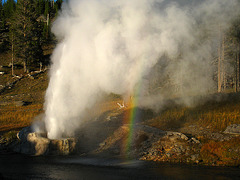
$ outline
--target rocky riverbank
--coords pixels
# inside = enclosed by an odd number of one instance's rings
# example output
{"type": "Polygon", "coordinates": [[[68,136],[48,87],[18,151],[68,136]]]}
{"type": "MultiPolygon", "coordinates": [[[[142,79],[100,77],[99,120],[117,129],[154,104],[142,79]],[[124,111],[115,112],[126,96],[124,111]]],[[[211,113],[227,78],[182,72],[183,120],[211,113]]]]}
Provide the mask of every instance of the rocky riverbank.
{"type": "MultiPolygon", "coordinates": [[[[198,132],[200,139],[196,138],[194,135],[189,133],[185,134],[178,132],[166,131],[162,131],[156,128],[151,127],[147,126],[136,126],[133,136],[132,144],[126,149],[120,152],[122,144],[118,142],[126,142],[127,136],[129,132],[129,126],[122,126],[111,136],[102,143],[97,152],[107,152],[111,154],[128,156],[126,157],[150,161],[168,162],[181,163],[189,163],[209,165],[227,165],[238,166],[240,161],[239,154],[240,156],[240,140],[239,136],[227,134],[215,133],[211,133],[207,130],[200,129],[198,132]]],[[[194,131],[196,134],[197,130],[194,131]]]]}
{"type": "MultiPolygon", "coordinates": [[[[139,124],[134,126],[134,131],[132,131],[131,140],[129,140],[130,128],[129,124],[125,124],[108,134],[107,138],[101,142],[98,140],[91,150],[83,152],[86,154],[92,154],[102,156],[111,156],[124,157],[130,159],[136,159],[150,161],[196,164],[219,166],[239,166],[240,162],[240,138],[236,129],[239,125],[232,125],[228,127],[225,133],[217,133],[210,132],[210,130],[195,126],[190,126],[181,130],[186,132],[163,131],[157,128],[139,124]]],[[[13,151],[31,155],[49,155],[53,154],[58,155],[67,155],[73,153],[77,153],[82,154],[81,147],[84,143],[81,144],[81,141],[85,141],[90,136],[86,134],[75,139],[70,139],[50,140],[31,131],[29,127],[17,133],[9,133],[9,138],[1,136],[1,152],[13,151]]],[[[102,128],[94,131],[101,136],[102,128]]]]}

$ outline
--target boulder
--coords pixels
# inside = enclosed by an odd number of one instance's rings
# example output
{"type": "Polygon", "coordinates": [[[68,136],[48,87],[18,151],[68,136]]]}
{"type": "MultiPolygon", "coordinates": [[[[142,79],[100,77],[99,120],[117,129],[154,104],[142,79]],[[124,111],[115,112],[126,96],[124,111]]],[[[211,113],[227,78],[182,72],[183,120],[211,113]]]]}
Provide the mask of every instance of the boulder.
{"type": "Polygon", "coordinates": [[[26,127],[21,130],[17,135],[19,142],[13,149],[14,151],[25,154],[32,155],[50,155],[48,154],[57,155],[66,155],[70,154],[74,152],[76,147],[76,140],[73,138],[52,139],[50,139],[46,138],[46,133],[41,133],[33,132],[32,128],[30,127],[26,127]]]}
{"type": "Polygon", "coordinates": [[[231,124],[233,125],[229,125],[224,132],[224,133],[229,134],[240,134],[240,124],[231,124]]]}

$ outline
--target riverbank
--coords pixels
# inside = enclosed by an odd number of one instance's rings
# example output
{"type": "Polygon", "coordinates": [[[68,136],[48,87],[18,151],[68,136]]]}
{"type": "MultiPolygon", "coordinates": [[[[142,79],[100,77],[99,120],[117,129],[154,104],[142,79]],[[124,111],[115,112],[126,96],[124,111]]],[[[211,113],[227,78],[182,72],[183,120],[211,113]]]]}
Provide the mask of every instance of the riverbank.
{"type": "MultiPolygon", "coordinates": [[[[112,157],[116,157],[124,159],[133,160],[153,161],[157,162],[178,163],[193,165],[220,166],[232,166],[239,167],[240,163],[240,136],[236,134],[229,134],[217,132],[213,132],[207,128],[199,127],[191,125],[187,127],[182,128],[181,132],[173,131],[166,131],[146,125],[142,122],[136,123],[131,130],[131,124],[122,124],[122,118],[126,112],[122,110],[117,110],[108,112],[94,120],[86,123],[76,133],[77,144],[73,154],[78,155],[92,155],[105,158],[112,157]]],[[[16,152],[34,152],[28,155],[35,155],[34,146],[26,146],[25,148],[26,142],[22,142],[16,137],[17,131],[10,131],[1,135],[0,146],[0,153],[5,152],[12,152],[17,150],[15,149],[25,149],[29,147],[33,148],[33,150],[22,151],[20,150],[16,152]]],[[[50,152],[52,156],[52,152],[46,146],[46,153],[40,154],[47,157],[50,152]]]]}
{"type": "MultiPolygon", "coordinates": [[[[87,122],[83,123],[80,129],[76,132],[76,136],[79,140],[78,154],[96,153],[103,154],[111,154],[119,156],[124,156],[148,161],[171,162],[177,163],[198,164],[216,166],[240,166],[240,138],[238,133],[223,133],[228,127],[235,124],[240,124],[240,93],[223,93],[204,96],[192,97],[193,101],[199,102],[190,106],[182,105],[177,103],[179,99],[170,99],[165,101],[158,112],[149,109],[137,107],[120,107],[119,104],[122,104],[122,99],[118,96],[112,95],[107,97],[104,101],[92,108],[89,112],[92,117],[87,122]],[[139,115],[134,124],[127,122],[126,119],[133,110],[139,115]],[[126,143],[130,133],[135,134],[132,137],[132,144],[128,148],[128,153],[126,143]]],[[[48,84],[47,73],[46,71],[33,76],[25,75],[10,88],[6,88],[1,93],[0,102],[0,146],[3,151],[9,150],[13,142],[17,142],[16,134],[24,127],[28,126],[40,116],[43,111],[44,94],[48,84]]],[[[9,74],[1,75],[1,82],[5,84],[12,80],[9,74]]]]}

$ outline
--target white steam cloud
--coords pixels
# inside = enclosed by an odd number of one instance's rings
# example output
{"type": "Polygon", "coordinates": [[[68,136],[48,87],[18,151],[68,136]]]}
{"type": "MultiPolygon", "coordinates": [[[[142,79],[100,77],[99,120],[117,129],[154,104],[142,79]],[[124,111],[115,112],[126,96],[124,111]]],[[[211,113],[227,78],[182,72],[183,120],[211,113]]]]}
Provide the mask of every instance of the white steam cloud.
{"type": "Polygon", "coordinates": [[[81,123],[87,109],[93,106],[103,93],[114,93],[124,95],[134,94],[136,88],[142,87],[138,95],[140,104],[152,106],[153,99],[160,99],[172,93],[173,86],[181,87],[179,91],[181,95],[193,92],[205,93],[211,89],[213,73],[211,61],[213,54],[216,49],[213,45],[219,35],[219,26],[222,31],[228,28],[231,22],[238,14],[238,2],[234,0],[220,0],[198,1],[190,1],[148,0],[69,0],[63,6],[62,11],[53,26],[53,31],[60,41],[53,53],[49,87],[46,94],[45,111],[45,123],[49,138],[59,138],[64,135],[71,135],[81,123]],[[154,86],[162,88],[155,93],[154,86]]]}

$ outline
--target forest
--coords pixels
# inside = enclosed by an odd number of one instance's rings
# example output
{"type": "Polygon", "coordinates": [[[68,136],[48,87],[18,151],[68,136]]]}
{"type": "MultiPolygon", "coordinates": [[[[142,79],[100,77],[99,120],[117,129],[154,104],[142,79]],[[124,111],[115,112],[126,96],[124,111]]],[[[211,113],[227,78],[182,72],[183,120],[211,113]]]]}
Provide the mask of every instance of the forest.
{"type": "MultiPolygon", "coordinates": [[[[63,0],[52,1],[54,0],[17,0],[19,1],[11,0],[4,1],[0,0],[0,53],[11,52],[12,56],[12,64],[18,63],[22,64],[24,68],[24,72],[29,72],[31,66],[41,66],[45,65],[49,63],[44,56],[43,51],[43,46],[55,44],[55,40],[54,36],[51,32],[51,25],[55,19],[61,7],[63,0]]],[[[14,73],[12,70],[12,76],[14,73]]]]}
{"type": "MultiPolygon", "coordinates": [[[[24,72],[29,72],[31,66],[40,67],[45,66],[49,64],[49,57],[44,56],[43,47],[51,45],[55,46],[57,40],[51,32],[51,26],[58,14],[64,0],[18,0],[17,2],[14,0],[8,0],[4,1],[0,0],[0,53],[8,52],[11,53],[12,64],[21,64],[24,68],[24,72]]],[[[220,26],[219,29],[211,29],[210,31],[219,31],[216,44],[213,45],[217,47],[217,51],[213,56],[214,58],[210,60],[215,68],[214,76],[213,78],[215,83],[214,86],[215,91],[219,92],[232,91],[238,92],[240,88],[240,45],[240,18],[232,20],[231,27],[226,30],[222,30],[220,26]]],[[[181,81],[180,84],[171,84],[177,92],[179,88],[177,86],[181,87],[181,81]]],[[[172,79],[168,79],[160,83],[164,84],[169,83],[172,79]]],[[[205,37],[209,33],[209,28],[206,32],[205,37]]],[[[14,75],[13,66],[12,67],[12,75],[14,75]]],[[[156,86],[165,86],[159,84],[156,86]]],[[[181,57],[180,53],[179,57],[181,57]]]]}

